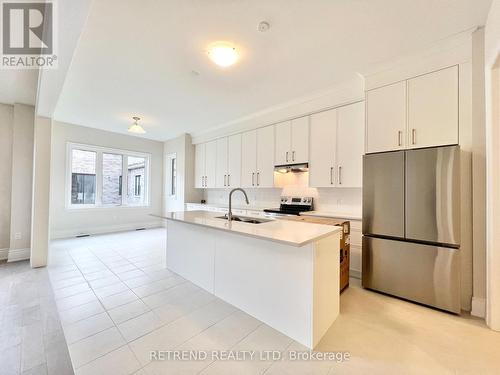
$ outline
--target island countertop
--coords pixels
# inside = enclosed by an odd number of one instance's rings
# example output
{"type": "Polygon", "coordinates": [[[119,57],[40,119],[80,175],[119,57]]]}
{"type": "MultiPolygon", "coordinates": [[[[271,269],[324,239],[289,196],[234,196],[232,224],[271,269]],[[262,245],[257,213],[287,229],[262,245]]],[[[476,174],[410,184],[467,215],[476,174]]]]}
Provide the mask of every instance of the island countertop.
{"type": "Polygon", "coordinates": [[[222,214],[220,213],[201,211],[180,211],[178,212],[169,212],[164,215],[160,215],[161,218],[226,231],[237,234],[277,242],[297,247],[300,247],[316,241],[341,231],[341,227],[319,224],[265,218],[270,221],[259,224],[254,224],[234,221],[230,222],[226,220],[218,218],[222,214]]]}

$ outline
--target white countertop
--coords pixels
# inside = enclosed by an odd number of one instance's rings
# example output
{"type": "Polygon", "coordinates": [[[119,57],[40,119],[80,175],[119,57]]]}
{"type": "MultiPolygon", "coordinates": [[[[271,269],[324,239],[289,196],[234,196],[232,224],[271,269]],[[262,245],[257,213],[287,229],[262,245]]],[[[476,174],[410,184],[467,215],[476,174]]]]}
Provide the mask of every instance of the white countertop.
{"type": "Polygon", "coordinates": [[[357,220],[361,221],[362,217],[361,213],[346,213],[338,212],[316,211],[310,211],[308,212],[303,212],[299,215],[302,216],[311,216],[318,217],[335,218],[351,220],[357,220]]]}
{"type": "Polygon", "coordinates": [[[170,212],[160,218],[171,220],[212,228],[246,236],[268,240],[293,246],[300,247],[326,237],[335,233],[341,231],[341,227],[336,226],[290,221],[277,219],[272,219],[267,222],[259,224],[255,224],[239,222],[229,222],[226,220],[217,218],[221,213],[208,212],[204,211],[183,211],[179,212],[170,212]]]}

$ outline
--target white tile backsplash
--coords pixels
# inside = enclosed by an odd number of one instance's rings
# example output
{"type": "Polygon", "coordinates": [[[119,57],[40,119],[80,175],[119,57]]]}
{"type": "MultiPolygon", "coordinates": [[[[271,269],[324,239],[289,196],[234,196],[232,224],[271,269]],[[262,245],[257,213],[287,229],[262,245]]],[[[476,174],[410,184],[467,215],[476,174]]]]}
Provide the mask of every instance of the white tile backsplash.
{"type": "MultiPolygon", "coordinates": [[[[314,198],[314,209],[320,211],[344,213],[361,214],[362,188],[310,188],[302,185],[288,185],[282,188],[254,189],[245,189],[248,195],[251,206],[272,208],[279,206],[279,200],[281,195],[300,196],[310,196],[314,198]]],[[[204,191],[204,198],[208,204],[220,204],[227,205],[229,190],[225,189],[209,189],[204,191]]],[[[233,204],[236,206],[245,205],[243,194],[235,193],[233,196],[233,204]]]]}

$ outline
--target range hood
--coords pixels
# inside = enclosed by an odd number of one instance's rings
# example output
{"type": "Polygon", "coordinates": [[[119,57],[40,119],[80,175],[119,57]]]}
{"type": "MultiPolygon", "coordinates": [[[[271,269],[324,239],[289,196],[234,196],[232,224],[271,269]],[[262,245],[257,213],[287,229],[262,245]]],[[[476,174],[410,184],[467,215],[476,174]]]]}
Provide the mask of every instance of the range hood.
{"type": "Polygon", "coordinates": [[[274,171],[278,173],[284,174],[289,173],[297,173],[308,172],[309,168],[308,167],[308,163],[301,163],[299,164],[295,164],[279,165],[275,166],[274,171]]]}

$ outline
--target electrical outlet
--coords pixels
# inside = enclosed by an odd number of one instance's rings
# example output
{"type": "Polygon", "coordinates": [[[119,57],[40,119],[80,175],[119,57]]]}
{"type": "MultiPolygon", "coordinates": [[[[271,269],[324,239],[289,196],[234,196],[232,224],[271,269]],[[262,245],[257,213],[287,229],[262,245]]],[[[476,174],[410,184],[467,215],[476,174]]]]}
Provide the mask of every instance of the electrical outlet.
{"type": "Polygon", "coordinates": [[[22,233],[20,232],[15,233],[15,237],[14,235],[15,240],[21,240],[22,238],[22,233]]]}

